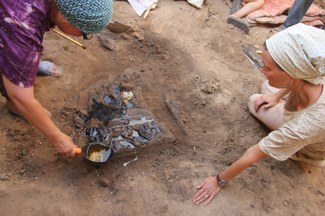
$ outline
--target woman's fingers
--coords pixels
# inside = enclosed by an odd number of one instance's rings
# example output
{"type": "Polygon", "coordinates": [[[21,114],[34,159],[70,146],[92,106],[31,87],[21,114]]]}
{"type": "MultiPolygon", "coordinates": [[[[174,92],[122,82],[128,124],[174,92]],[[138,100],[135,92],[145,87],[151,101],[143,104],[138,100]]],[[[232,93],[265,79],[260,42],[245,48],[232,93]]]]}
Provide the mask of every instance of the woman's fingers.
{"type": "Polygon", "coordinates": [[[58,152],[69,157],[73,157],[75,154],[75,149],[77,146],[73,144],[73,143],[72,139],[68,136],[62,133],[53,143],[54,143],[57,152],[58,152]]]}
{"type": "Polygon", "coordinates": [[[214,188],[213,189],[212,191],[207,188],[205,189],[200,190],[196,195],[197,196],[194,196],[193,200],[192,200],[194,204],[199,204],[206,200],[207,201],[203,204],[206,205],[216,196],[216,194],[220,191],[221,187],[216,187],[210,186],[214,188]]]}
{"type": "Polygon", "coordinates": [[[218,188],[218,189],[212,192],[210,196],[209,196],[207,200],[204,204],[204,206],[210,203],[210,202],[217,194],[221,189],[221,187],[218,188]]]}
{"type": "Polygon", "coordinates": [[[264,102],[264,103],[260,105],[259,109],[267,110],[268,109],[273,106],[269,103],[268,102],[264,102]]]}
{"type": "Polygon", "coordinates": [[[195,203],[196,204],[201,204],[207,197],[208,199],[208,195],[206,194],[201,194],[201,195],[197,200],[195,203]]]}
{"type": "Polygon", "coordinates": [[[200,187],[200,189],[194,196],[192,200],[193,203],[195,204],[199,204],[206,200],[205,204],[204,205],[208,204],[215,196],[220,190],[221,188],[218,184],[216,180],[215,176],[211,176],[207,178],[197,187],[200,187]]]}
{"type": "Polygon", "coordinates": [[[75,155],[75,150],[76,146],[74,145],[72,149],[71,147],[71,149],[67,155],[69,157],[74,157],[75,155]]]}
{"type": "Polygon", "coordinates": [[[279,102],[275,96],[273,95],[261,95],[261,96],[257,98],[254,102],[254,108],[255,112],[258,112],[259,109],[262,108],[266,110],[274,106],[279,102]]]}
{"type": "Polygon", "coordinates": [[[259,112],[258,111],[261,107],[265,108],[265,106],[267,106],[269,104],[267,100],[263,97],[263,95],[261,96],[255,100],[254,105],[255,112],[259,112]]]}
{"type": "Polygon", "coordinates": [[[205,179],[197,186],[197,190],[198,189],[202,188],[206,181],[206,179],[205,179]]]}
{"type": "Polygon", "coordinates": [[[258,112],[259,108],[260,110],[261,104],[262,103],[256,103],[255,102],[254,107],[255,112],[258,112]]]}
{"type": "Polygon", "coordinates": [[[200,189],[194,196],[193,198],[193,202],[196,202],[198,199],[199,201],[199,199],[201,196],[205,191],[204,189],[200,189]]]}
{"type": "Polygon", "coordinates": [[[199,204],[205,200],[207,198],[208,198],[209,195],[203,190],[193,199],[193,203],[195,204],[199,204]]]}
{"type": "Polygon", "coordinates": [[[259,109],[261,104],[261,100],[262,96],[258,97],[254,102],[254,108],[255,112],[258,112],[259,109]]]}

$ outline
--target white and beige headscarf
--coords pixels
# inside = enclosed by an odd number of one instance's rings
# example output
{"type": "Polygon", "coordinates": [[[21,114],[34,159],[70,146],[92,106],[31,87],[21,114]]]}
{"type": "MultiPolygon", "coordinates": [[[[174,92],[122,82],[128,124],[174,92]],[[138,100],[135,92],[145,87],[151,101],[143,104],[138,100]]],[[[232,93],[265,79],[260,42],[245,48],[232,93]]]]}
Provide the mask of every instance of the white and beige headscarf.
{"type": "Polygon", "coordinates": [[[314,27],[299,23],[284,30],[274,35],[267,40],[266,41],[266,45],[269,52],[274,61],[287,73],[294,78],[305,80],[313,84],[324,84],[325,70],[325,30],[319,29],[314,27]]]}

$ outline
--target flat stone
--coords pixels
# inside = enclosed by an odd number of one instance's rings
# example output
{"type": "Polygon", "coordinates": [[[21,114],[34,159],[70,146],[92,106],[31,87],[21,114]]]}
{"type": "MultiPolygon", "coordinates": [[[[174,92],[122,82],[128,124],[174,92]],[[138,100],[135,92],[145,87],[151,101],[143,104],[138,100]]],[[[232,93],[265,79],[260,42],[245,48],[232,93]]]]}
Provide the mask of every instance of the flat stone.
{"type": "Polygon", "coordinates": [[[108,29],[112,32],[117,33],[130,32],[134,32],[135,30],[130,26],[122,23],[118,21],[113,21],[115,22],[111,22],[107,27],[107,29],[108,29]]]}

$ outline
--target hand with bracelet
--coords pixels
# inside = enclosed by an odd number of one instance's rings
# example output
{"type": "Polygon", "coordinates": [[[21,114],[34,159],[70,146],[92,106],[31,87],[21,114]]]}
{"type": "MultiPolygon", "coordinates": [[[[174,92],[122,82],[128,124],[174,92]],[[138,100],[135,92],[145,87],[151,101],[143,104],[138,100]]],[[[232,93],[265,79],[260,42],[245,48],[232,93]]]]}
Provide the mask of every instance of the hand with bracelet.
{"type": "Polygon", "coordinates": [[[222,188],[226,185],[227,181],[223,179],[220,178],[220,174],[216,175],[218,176],[211,176],[205,179],[201,184],[197,186],[197,190],[198,189],[200,190],[194,195],[193,200],[192,200],[194,204],[199,204],[204,201],[205,201],[204,205],[206,205],[218,194],[221,189],[222,188]]]}
{"type": "Polygon", "coordinates": [[[216,176],[212,176],[208,177],[202,181],[200,185],[196,186],[198,190],[191,201],[195,204],[199,204],[203,202],[205,206],[215,197],[226,184],[230,180],[236,176],[254,163],[266,157],[266,154],[260,150],[258,145],[254,145],[248,149],[242,157],[241,157],[230,166],[216,176]]]}

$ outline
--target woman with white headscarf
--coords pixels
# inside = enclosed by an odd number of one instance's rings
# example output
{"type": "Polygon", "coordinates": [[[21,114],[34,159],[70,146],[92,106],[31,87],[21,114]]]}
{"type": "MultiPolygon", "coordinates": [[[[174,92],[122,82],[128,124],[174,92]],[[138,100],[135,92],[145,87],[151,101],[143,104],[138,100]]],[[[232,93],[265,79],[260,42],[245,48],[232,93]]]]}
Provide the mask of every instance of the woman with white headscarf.
{"type": "Polygon", "coordinates": [[[193,203],[198,204],[204,202],[205,205],[210,202],[226,183],[254,163],[268,156],[278,160],[283,161],[289,158],[305,162],[311,165],[318,166],[325,166],[325,92],[324,88],[325,64],[325,31],[309,26],[302,24],[297,24],[273,36],[267,40],[262,55],[264,65],[261,72],[266,76],[267,80],[262,86],[262,94],[254,94],[249,98],[248,105],[250,112],[267,126],[273,130],[268,136],[263,139],[257,144],[249,148],[243,156],[226,169],[215,176],[211,176],[207,178],[197,187],[198,191],[193,198],[193,203]]]}

